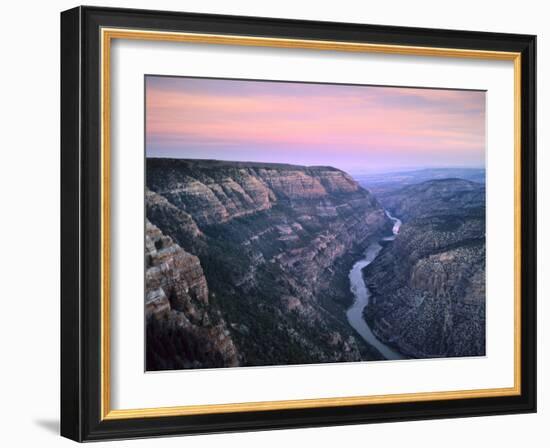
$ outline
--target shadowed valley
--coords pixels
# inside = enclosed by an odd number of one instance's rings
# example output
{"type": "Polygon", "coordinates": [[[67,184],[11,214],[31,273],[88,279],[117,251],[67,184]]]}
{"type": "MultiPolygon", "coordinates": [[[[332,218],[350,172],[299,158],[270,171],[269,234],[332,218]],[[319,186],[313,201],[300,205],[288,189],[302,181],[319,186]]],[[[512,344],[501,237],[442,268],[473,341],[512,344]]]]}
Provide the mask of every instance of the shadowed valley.
{"type": "Polygon", "coordinates": [[[347,323],[345,311],[352,301],[349,289],[348,272],[354,261],[370,243],[391,232],[392,224],[375,198],[344,172],[330,167],[312,167],[272,164],[163,159],[147,159],[147,181],[146,312],[148,321],[147,368],[151,370],[196,367],[266,365],[371,360],[383,358],[378,351],[364,342],[347,323]]]}
{"type": "Polygon", "coordinates": [[[372,293],[372,299],[364,311],[364,316],[379,339],[393,346],[406,356],[422,358],[485,355],[485,188],[483,184],[461,179],[451,178],[425,181],[380,194],[381,200],[387,209],[404,220],[399,235],[394,242],[383,249],[373,263],[364,269],[364,276],[372,293]]]}
{"type": "Polygon", "coordinates": [[[348,174],[335,168],[247,162],[148,158],[147,163],[146,194],[146,272],[147,370],[299,364],[387,359],[383,353],[398,353],[400,358],[479,355],[484,353],[485,305],[485,196],[483,184],[455,178],[387,183],[376,198],[348,174]],[[346,314],[355,300],[349,285],[352,267],[378,244],[384,246],[367,262],[357,281],[364,282],[370,297],[363,311],[364,322],[380,342],[373,344],[351,325],[346,314]],[[404,221],[399,233],[390,238],[394,224],[385,209],[404,221]]]}

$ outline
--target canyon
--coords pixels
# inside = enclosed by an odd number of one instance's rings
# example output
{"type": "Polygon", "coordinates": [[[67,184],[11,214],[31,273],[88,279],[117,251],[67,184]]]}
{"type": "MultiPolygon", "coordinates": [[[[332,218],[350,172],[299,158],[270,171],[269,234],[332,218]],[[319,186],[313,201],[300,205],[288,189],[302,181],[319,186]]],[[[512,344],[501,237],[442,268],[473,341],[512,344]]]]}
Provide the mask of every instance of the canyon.
{"type": "Polygon", "coordinates": [[[312,167],[278,164],[172,159],[147,159],[146,193],[147,237],[150,241],[146,247],[147,280],[146,288],[148,371],[192,367],[219,367],[373,360],[384,359],[378,350],[364,341],[347,322],[346,310],[353,302],[349,289],[348,273],[354,262],[371,243],[391,233],[392,223],[377,200],[345,172],[331,167],[312,167]],[[177,364],[172,361],[182,339],[186,339],[186,355],[177,364]],[[187,268],[176,269],[187,260],[187,268]]]}
{"type": "Polygon", "coordinates": [[[424,171],[416,184],[412,176],[397,176],[407,181],[385,182],[375,196],[344,171],[332,167],[207,160],[148,158],[146,177],[146,276],[147,370],[298,364],[481,355],[485,352],[485,184],[458,178],[427,179],[424,171]]]}
{"type": "Polygon", "coordinates": [[[485,184],[453,178],[427,181],[399,188],[379,195],[386,208],[403,220],[399,235],[393,243],[384,247],[377,258],[363,271],[372,296],[363,313],[375,335],[382,341],[394,347],[405,356],[419,358],[485,356],[485,184]]]}

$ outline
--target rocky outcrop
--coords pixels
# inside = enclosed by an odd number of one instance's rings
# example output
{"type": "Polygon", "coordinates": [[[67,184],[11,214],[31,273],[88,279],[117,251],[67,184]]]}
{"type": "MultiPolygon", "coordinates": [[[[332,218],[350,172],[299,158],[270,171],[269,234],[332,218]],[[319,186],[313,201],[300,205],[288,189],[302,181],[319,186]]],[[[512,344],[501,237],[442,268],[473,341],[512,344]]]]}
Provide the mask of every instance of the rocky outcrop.
{"type": "Polygon", "coordinates": [[[181,247],[200,261],[209,289],[207,307],[219,310],[238,351],[240,365],[286,364],[377,359],[381,355],[361,339],[347,324],[344,311],[351,299],[347,274],[355,255],[361,253],[370,242],[391,231],[391,223],[374,197],[361,187],[346,173],[331,167],[306,167],[277,164],[161,159],[147,159],[147,218],[181,247]]]}
{"type": "Polygon", "coordinates": [[[375,261],[365,269],[365,276],[372,294],[371,301],[365,311],[365,317],[378,338],[394,346],[406,355],[420,358],[485,355],[485,192],[482,184],[456,179],[430,181],[400,189],[385,198],[385,204],[395,215],[404,218],[401,230],[394,242],[385,247],[375,261]]]}
{"type": "MultiPolygon", "coordinates": [[[[157,193],[179,209],[191,215],[199,226],[218,224],[237,218],[268,210],[281,201],[291,201],[305,205],[312,201],[321,200],[316,206],[324,208],[323,200],[333,195],[357,193],[357,199],[371,199],[371,206],[375,201],[346,173],[330,167],[303,167],[290,165],[165,159],[149,159],[147,171],[147,184],[157,193]]],[[[327,205],[326,213],[336,214],[336,210],[327,205]]]]}
{"type": "Polygon", "coordinates": [[[170,303],[171,308],[189,315],[195,320],[199,320],[203,317],[197,314],[197,305],[202,306],[208,305],[208,287],[198,258],[186,252],[174,243],[171,238],[163,235],[161,231],[147,220],[145,245],[146,251],[146,266],[145,281],[147,286],[146,303],[146,313],[150,302],[154,302],[151,297],[158,298],[163,295],[170,303]]]}
{"type": "Polygon", "coordinates": [[[210,308],[208,298],[208,285],[198,258],[182,249],[147,220],[146,222],[145,253],[146,270],[145,275],[145,313],[148,324],[147,341],[147,370],[160,370],[202,366],[217,367],[238,365],[238,355],[225,323],[217,310],[210,308]]]}

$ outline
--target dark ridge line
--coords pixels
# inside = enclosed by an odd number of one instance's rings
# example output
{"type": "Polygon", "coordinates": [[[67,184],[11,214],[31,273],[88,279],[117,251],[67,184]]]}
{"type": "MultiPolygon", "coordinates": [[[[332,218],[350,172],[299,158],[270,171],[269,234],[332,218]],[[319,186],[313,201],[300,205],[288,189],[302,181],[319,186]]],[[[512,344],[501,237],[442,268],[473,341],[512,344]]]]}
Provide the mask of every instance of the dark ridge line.
{"type": "Polygon", "coordinates": [[[172,163],[208,168],[212,167],[212,168],[221,166],[245,168],[261,168],[284,169],[318,170],[328,170],[342,172],[346,172],[342,170],[331,166],[315,165],[310,166],[280,163],[265,162],[243,161],[228,161],[213,159],[198,159],[151,157],[146,157],[147,163],[157,163],[161,164],[172,163]]]}

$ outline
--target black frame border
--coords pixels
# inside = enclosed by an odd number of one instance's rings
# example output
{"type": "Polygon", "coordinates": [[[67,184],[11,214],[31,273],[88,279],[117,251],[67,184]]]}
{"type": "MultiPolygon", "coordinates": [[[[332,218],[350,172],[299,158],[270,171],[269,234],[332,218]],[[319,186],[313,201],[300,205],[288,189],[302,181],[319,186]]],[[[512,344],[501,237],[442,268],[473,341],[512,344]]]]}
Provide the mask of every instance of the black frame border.
{"type": "Polygon", "coordinates": [[[536,412],[536,55],[536,36],[527,35],[324,22],[95,7],[78,7],[61,13],[61,436],[80,441],[306,427],[536,412]],[[521,395],[511,396],[333,407],[113,420],[101,420],[101,312],[101,247],[101,163],[100,156],[101,52],[100,31],[102,27],[223,34],[284,38],[513,52],[521,54],[521,395]]]}

